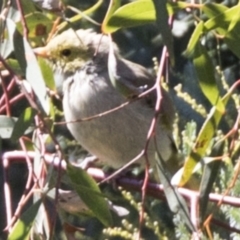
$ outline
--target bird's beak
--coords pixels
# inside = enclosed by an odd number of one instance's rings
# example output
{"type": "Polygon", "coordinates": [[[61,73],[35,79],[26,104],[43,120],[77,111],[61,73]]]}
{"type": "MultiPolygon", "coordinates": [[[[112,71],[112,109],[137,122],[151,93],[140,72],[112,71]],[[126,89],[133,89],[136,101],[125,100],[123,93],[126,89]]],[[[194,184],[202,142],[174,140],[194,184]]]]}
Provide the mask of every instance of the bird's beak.
{"type": "Polygon", "coordinates": [[[45,58],[49,58],[49,52],[48,52],[46,47],[41,47],[33,49],[34,53],[38,56],[45,58]]]}

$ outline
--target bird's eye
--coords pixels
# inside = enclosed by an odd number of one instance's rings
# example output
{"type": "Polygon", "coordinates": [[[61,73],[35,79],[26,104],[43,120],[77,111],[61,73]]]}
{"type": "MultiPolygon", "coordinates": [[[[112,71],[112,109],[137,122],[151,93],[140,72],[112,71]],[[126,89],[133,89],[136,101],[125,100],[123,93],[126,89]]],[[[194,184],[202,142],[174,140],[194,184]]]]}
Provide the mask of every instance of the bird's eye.
{"type": "Polygon", "coordinates": [[[71,50],[69,49],[64,49],[61,51],[61,55],[66,56],[67,57],[71,55],[71,50]]]}

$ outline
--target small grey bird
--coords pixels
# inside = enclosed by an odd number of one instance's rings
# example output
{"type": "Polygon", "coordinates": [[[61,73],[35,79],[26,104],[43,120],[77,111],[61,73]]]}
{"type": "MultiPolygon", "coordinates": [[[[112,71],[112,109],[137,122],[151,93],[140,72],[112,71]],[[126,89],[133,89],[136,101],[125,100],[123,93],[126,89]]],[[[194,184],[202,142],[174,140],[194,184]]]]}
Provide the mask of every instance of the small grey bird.
{"type": "MultiPolygon", "coordinates": [[[[72,121],[89,117],[108,111],[128,101],[128,98],[120,93],[111,83],[108,72],[109,40],[108,36],[101,35],[96,33],[91,30],[80,30],[76,31],[69,29],[52,39],[46,46],[35,49],[36,54],[47,59],[52,65],[56,81],[58,88],[62,88],[63,96],[63,107],[67,126],[74,137],[84,148],[105,164],[116,168],[120,168],[134,158],[144,149],[149,128],[155,113],[156,92],[152,91],[146,97],[132,102],[123,108],[103,116],[98,117],[88,121],[78,122],[70,122],[72,121]]],[[[157,144],[157,148],[169,171],[173,174],[179,167],[177,150],[172,137],[172,126],[175,114],[173,103],[167,93],[162,88],[162,96],[163,94],[157,128],[155,134],[157,144]]],[[[114,43],[114,54],[117,62],[115,71],[118,76],[118,81],[135,93],[142,93],[144,89],[149,89],[155,84],[155,79],[146,68],[122,58],[119,53],[118,47],[114,43]]],[[[152,166],[154,166],[156,149],[152,138],[147,151],[149,160],[152,166]]],[[[137,163],[143,164],[146,162],[143,156],[137,163]]]]}

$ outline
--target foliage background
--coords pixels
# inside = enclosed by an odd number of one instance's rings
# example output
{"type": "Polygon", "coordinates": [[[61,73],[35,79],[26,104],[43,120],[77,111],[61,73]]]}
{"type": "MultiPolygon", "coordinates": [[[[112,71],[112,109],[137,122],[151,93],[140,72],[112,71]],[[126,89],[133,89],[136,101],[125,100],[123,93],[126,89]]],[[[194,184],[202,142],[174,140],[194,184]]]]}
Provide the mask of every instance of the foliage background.
{"type": "MultiPolygon", "coordinates": [[[[219,161],[211,160],[209,165],[213,178],[206,178],[205,182],[213,186],[212,192],[222,194],[228,189],[228,195],[238,196],[239,186],[238,171],[239,147],[238,124],[238,116],[239,101],[237,87],[223,112],[223,101],[218,100],[230,92],[228,86],[232,86],[239,78],[239,43],[239,3],[232,1],[210,1],[209,4],[194,2],[183,2],[175,10],[172,32],[174,40],[172,48],[175,61],[175,68],[169,67],[168,85],[175,104],[179,119],[175,128],[175,136],[180,150],[192,166],[191,151],[201,140],[201,132],[209,136],[204,144],[204,152],[198,152],[200,157],[213,156],[221,156],[222,165],[214,172],[215,167],[214,163],[219,161]],[[220,124],[210,128],[206,127],[212,120],[208,112],[219,115],[220,124]],[[203,56],[200,70],[197,63],[199,55],[203,56]],[[222,142],[220,150],[216,148],[218,141],[222,142]],[[224,6],[235,11],[228,13],[224,6]],[[215,103],[210,101],[218,96],[215,103]],[[221,19],[213,19],[219,14],[221,19]],[[180,82],[183,87],[176,87],[180,82]],[[205,23],[203,28],[201,22],[205,23]]],[[[42,8],[44,1],[33,2],[29,0],[8,2],[4,0],[1,4],[3,17],[5,9],[9,10],[7,17],[17,24],[17,34],[13,25],[2,17],[0,31],[2,39],[0,48],[2,58],[18,77],[24,79],[26,74],[26,66],[30,63],[23,60],[24,52],[23,44],[24,29],[17,2],[21,4],[29,30],[28,43],[33,47],[44,45],[55,20],[60,16],[71,19],[77,14],[64,7],[73,6],[82,11],[87,10],[87,15],[96,21],[102,23],[106,15],[110,2],[104,0],[98,9],[88,11],[97,2],[74,0],[64,1],[63,15],[42,8]],[[15,32],[12,39],[10,35],[11,30],[15,32]]],[[[61,220],[57,220],[54,235],[56,239],[63,239],[73,237],[69,229],[62,228],[62,223],[66,221],[86,229],[76,233],[74,237],[78,239],[136,239],[140,209],[136,202],[141,202],[141,194],[134,192],[128,193],[117,190],[106,184],[100,188],[114,203],[125,207],[131,212],[125,219],[124,223],[120,217],[114,216],[114,225],[120,229],[108,229],[115,237],[102,232],[103,226],[97,218],[81,216],[77,218],[70,214],[62,213],[61,220]]],[[[163,46],[166,41],[163,34],[168,30],[165,24],[161,30],[153,20],[146,24],[138,19],[138,26],[120,29],[112,35],[118,44],[124,57],[143,65],[154,71],[152,58],[161,59],[163,46]]],[[[146,199],[145,221],[142,233],[142,239],[190,239],[191,234],[184,226],[179,215],[173,216],[165,201],[149,197],[146,199]]],[[[2,154],[23,148],[21,141],[28,139],[25,143],[28,151],[35,151],[40,154],[34,146],[39,144],[32,130],[26,134],[25,130],[33,123],[36,112],[31,109],[25,128],[23,126],[24,122],[20,121],[21,127],[16,127],[15,123],[8,124],[9,116],[19,118],[25,109],[29,107],[29,103],[25,97],[21,97],[19,101],[9,105],[11,109],[10,113],[5,109],[1,110],[1,146],[2,154]],[[4,131],[15,129],[15,134],[7,138],[4,131]],[[27,138],[22,138],[23,133],[27,138]]],[[[203,239],[239,239],[239,224],[238,209],[228,205],[218,206],[212,202],[205,211],[199,213],[204,215],[202,223],[209,213],[214,213],[214,218],[210,230],[201,225],[199,227],[203,239]]],[[[8,172],[11,193],[12,209],[16,208],[23,193],[28,174],[26,164],[16,156],[8,172]]],[[[53,127],[51,122],[44,122],[50,125],[51,132],[71,161],[86,153],[77,146],[64,126],[53,127]]],[[[76,28],[93,28],[97,31],[101,32],[101,27],[95,25],[83,16],[79,21],[72,22],[71,27],[76,28]]],[[[62,119],[60,102],[55,99],[50,107],[50,114],[56,122],[62,119]]],[[[58,173],[50,169],[45,175],[40,175],[44,183],[39,185],[46,187],[47,182],[51,188],[56,182],[52,176],[58,177],[58,173]]],[[[1,67],[1,96],[7,96],[3,85],[8,86],[14,75],[4,75],[4,63],[1,67]]],[[[1,185],[1,213],[0,229],[4,229],[6,221],[4,197],[6,193],[1,185]]],[[[47,152],[56,152],[54,141],[47,139],[45,143],[47,152]]],[[[8,95],[10,100],[19,93],[17,84],[8,95]]],[[[51,213],[53,206],[51,201],[46,200],[46,208],[51,213]]],[[[46,85],[55,90],[48,75],[46,85]]],[[[30,200],[23,208],[23,212],[31,206],[30,200]]],[[[37,75],[33,75],[32,88],[36,83],[37,75]]],[[[39,88],[39,94],[44,96],[45,91],[39,88]]],[[[40,99],[41,104],[45,109],[44,100],[40,99]]],[[[3,231],[2,240],[8,235],[3,231]]],[[[187,178],[192,176],[192,172],[186,174],[187,178]]],[[[131,2],[122,0],[122,5],[131,2]]],[[[1,167],[1,177],[5,172],[1,167]]],[[[67,22],[62,17],[60,22],[67,22]]],[[[128,12],[129,20],[132,13],[128,12]]],[[[48,238],[43,234],[42,239],[48,238]]],[[[5,106],[3,101],[0,107],[5,106]]],[[[40,220],[40,215],[35,217],[40,220]]]]}

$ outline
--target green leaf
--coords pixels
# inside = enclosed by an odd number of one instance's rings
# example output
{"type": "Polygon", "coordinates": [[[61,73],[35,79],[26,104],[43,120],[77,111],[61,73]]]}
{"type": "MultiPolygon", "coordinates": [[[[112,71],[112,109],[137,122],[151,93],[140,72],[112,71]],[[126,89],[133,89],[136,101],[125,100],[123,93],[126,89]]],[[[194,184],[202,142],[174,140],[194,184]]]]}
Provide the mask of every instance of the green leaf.
{"type": "MultiPolygon", "coordinates": [[[[154,7],[152,0],[137,0],[139,1],[134,1],[128,4],[126,4],[116,10],[112,15],[108,22],[105,22],[104,27],[105,33],[111,33],[121,28],[132,27],[155,22],[156,20],[156,15],[154,7]]],[[[171,14],[177,10],[186,8],[190,4],[183,2],[179,1],[179,2],[172,3],[168,3],[167,6],[168,12],[171,14]]]]}
{"type": "Polygon", "coordinates": [[[16,75],[20,76],[24,76],[24,74],[21,67],[20,66],[19,62],[15,59],[12,59],[10,58],[6,60],[6,62],[14,72],[16,75]]]}
{"type": "Polygon", "coordinates": [[[108,226],[112,224],[112,219],[108,204],[95,181],[83,170],[80,168],[73,167],[72,165],[68,164],[67,169],[68,176],[69,176],[72,182],[73,186],[75,190],[83,201],[98,219],[106,226],[108,226]]]}
{"type": "Polygon", "coordinates": [[[17,59],[22,71],[25,77],[27,63],[25,57],[25,55],[23,43],[23,39],[21,35],[18,31],[15,31],[14,36],[13,42],[14,44],[14,51],[16,58],[17,59]]]}
{"type": "Polygon", "coordinates": [[[237,14],[233,15],[228,28],[228,32],[231,32],[239,22],[240,18],[240,5],[239,3],[236,7],[237,11],[237,14]]]}
{"type": "Polygon", "coordinates": [[[12,132],[11,139],[14,141],[18,140],[24,133],[27,129],[32,123],[35,115],[36,114],[36,110],[35,110],[30,107],[29,107],[24,110],[24,111],[20,116],[16,122],[12,132]]]}
{"type": "Polygon", "coordinates": [[[163,185],[163,189],[170,209],[174,214],[179,213],[184,222],[193,233],[195,231],[195,227],[193,225],[191,221],[189,212],[187,204],[185,200],[178,191],[178,190],[175,186],[171,185],[171,180],[170,182],[171,177],[169,171],[168,173],[167,168],[164,161],[161,157],[161,153],[160,155],[156,150],[156,158],[155,156],[156,162],[156,167],[158,172],[158,176],[160,180],[160,181],[163,185]]]}
{"type": "MultiPolygon", "coordinates": [[[[233,36],[238,33],[235,31],[231,33],[230,33],[225,36],[224,41],[228,46],[231,51],[239,58],[240,58],[240,50],[239,45],[240,39],[239,35],[237,36],[233,36]]],[[[239,26],[239,23],[238,24],[239,26]]]]}
{"type": "MultiPolygon", "coordinates": [[[[199,133],[191,152],[187,158],[186,158],[183,170],[182,179],[181,177],[180,186],[184,186],[191,177],[194,169],[196,165],[202,158],[204,156],[217,127],[223,115],[223,113],[218,111],[215,106],[213,106],[210,112],[199,133]]],[[[224,105],[225,107],[227,103],[231,95],[231,94],[230,90],[222,99],[224,105]]]]}
{"type": "Polygon", "coordinates": [[[102,32],[104,33],[108,33],[106,26],[109,20],[113,14],[120,6],[121,1],[119,0],[111,0],[106,14],[102,24],[102,32]]]}
{"type": "Polygon", "coordinates": [[[22,215],[15,224],[10,234],[7,239],[8,240],[14,240],[19,239],[24,240],[28,240],[31,232],[31,229],[33,225],[35,219],[39,208],[41,204],[41,202],[40,200],[35,203],[25,212],[22,215]]]}
{"type": "Polygon", "coordinates": [[[205,48],[199,43],[198,43],[195,49],[193,62],[196,70],[199,81],[200,86],[202,91],[212,105],[216,106],[217,110],[220,112],[224,112],[225,108],[221,100],[219,90],[216,83],[215,79],[214,68],[211,60],[205,48]]]}
{"type": "Polygon", "coordinates": [[[109,33],[113,32],[123,27],[131,27],[145,24],[150,23],[155,21],[155,12],[153,4],[151,0],[139,0],[141,1],[136,1],[125,5],[119,8],[112,16],[105,27],[105,31],[109,33]]]}
{"type": "Polygon", "coordinates": [[[38,62],[34,53],[31,47],[28,42],[25,38],[23,38],[25,53],[26,60],[27,62],[26,77],[27,81],[28,81],[33,89],[34,92],[38,98],[40,102],[42,109],[44,110],[46,114],[48,114],[50,110],[50,103],[45,84],[41,71],[38,65],[38,62]]]}
{"type": "Polygon", "coordinates": [[[240,7],[238,13],[235,17],[234,16],[229,26],[227,34],[225,36],[224,41],[228,46],[231,51],[239,58],[240,58],[240,50],[239,46],[240,36],[239,34],[240,30],[240,7]]]}
{"type": "Polygon", "coordinates": [[[6,21],[5,21],[8,34],[8,37],[3,40],[3,43],[0,44],[0,53],[3,58],[7,58],[11,53],[12,52],[14,47],[13,46],[13,36],[16,29],[16,25],[15,24],[11,19],[7,18],[6,21]]]}
{"type": "Polygon", "coordinates": [[[212,18],[218,16],[216,15],[223,14],[227,9],[228,11],[228,7],[226,7],[226,6],[222,4],[210,3],[206,3],[206,5],[205,3],[201,9],[207,16],[208,18],[212,18]]]}
{"type": "Polygon", "coordinates": [[[24,15],[31,13],[35,11],[36,11],[35,4],[34,6],[34,1],[30,0],[23,0],[25,1],[21,1],[22,10],[23,8],[24,10],[24,15]]]}
{"type": "MultiPolygon", "coordinates": [[[[211,193],[214,182],[216,178],[219,173],[219,169],[221,165],[222,161],[220,160],[215,160],[205,165],[201,181],[200,189],[199,204],[201,216],[201,222],[203,222],[205,218],[205,214],[207,210],[207,207],[209,199],[209,194],[211,193]]],[[[223,154],[224,146],[224,142],[221,142],[215,146],[214,147],[212,152],[211,157],[215,157],[220,156],[223,154]]]]}
{"type": "Polygon", "coordinates": [[[174,62],[175,62],[174,58],[173,43],[173,39],[172,35],[171,30],[168,23],[168,14],[166,6],[167,4],[167,0],[152,0],[154,4],[156,16],[156,21],[158,29],[160,32],[161,33],[164,45],[167,47],[170,58],[171,63],[174,67],[174,62]]]}
{"type": "MultiPolygon", "coordinates": [[[[26,20],[29,31],[28,37],[31,38],[38,38],[42,39],[42,38],[46,37],[52,28],[53,24],[53,21],[46,16],[47,15],[40,12],[33,12],[25,16],[25,20],[26,20]]],[[[22,33],[23,31],[23,27],[20,21],[17,25],[18,30],[22,33]]]]}
{"type": "Polygon", "coordinates": [[[193,55],[197,44],[199,43],[199,40],[204,31],[204,22],[202,21],[200,21],[193,32],[188,44],[186,51],[184,53],[185,56],[190,57],[193,55]]]}
{"type": "Polygon", "coordinates": [[[47,63],[45,59],[41,58],[38,58],[39,67],[40,67],[43,77],[43,78],[45,82],[47,87],[52,90],[56,90],[56,88],[54,78],[53,72],[51,66],[47,63]]]}
{"type": "Polygon", "coordinates": [[[228,31],[229,25],[234,15],[235,15],[239,13],[239,9],[238,6],[235,6],[229,9],[228,9],[221,14],[220,14],[215,17],[210,18],[209,20],[205,22],[204,27],[209,31],[215,29],[220,33],[218,34],[226,35],[228,31]]]}

